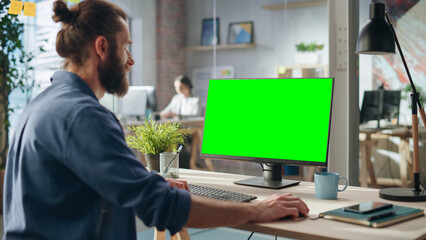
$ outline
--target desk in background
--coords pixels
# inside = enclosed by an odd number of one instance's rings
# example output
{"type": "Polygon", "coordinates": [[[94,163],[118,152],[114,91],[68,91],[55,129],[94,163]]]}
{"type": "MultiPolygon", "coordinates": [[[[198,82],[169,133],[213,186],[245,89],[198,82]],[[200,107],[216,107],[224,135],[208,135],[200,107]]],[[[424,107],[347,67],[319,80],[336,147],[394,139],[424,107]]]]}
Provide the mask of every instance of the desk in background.
{"type": "MultiPolygon", "coordinates": [[[[377,188],[380,183],[386,184],[388,181],[382,178],[378,179],[376,178],[373,165],[371,161],[372,152],[372,148],[377,146],[378,142],[373,136],[389,138],[390,137],[400,137],[400,142],[398,148],[398,152],[401,158],[399,163],[400,173],[400,179],[397,184],[403,187],[407,187],[413,178],[412,173],[413,172],[412,159],[409,144],[409,140],[412,136],[411,128],[407,127],[392,128],[388,129],[385,128],[381,129],[364,128],[360,127],[360,135],[366,135],[361,139],[360,137],[361,163],[360,182],[363,187],[368,187],[368,180],[370,180],[371,186],[377,188]],[[410,173],[408,176],[406,172],[410,173]]],[[[420,133],[425,133],[425,128],[419,129],[420,133]]]]}
{"type": "MultiPolygon", "coordinates": [[[[426,216],[378,229],[347,223],[330,220],[320,219],[312,220],[308,219],[294,220],[284,220],[266,223],[248,223],[238,226],[233,226],[233,228],[279,236],[300,239],[373,239],[378,240],[383,239],[387,240],[416,239],[426,239],[426,216]]],[[[346,191],[339,193],[338,200],[323,200],[315,198],[315,192],[314,183],[310,182],[301,182],[299,186],[275,190],[237,185],[233,184],[233,181],[249,178],[249,176],[182,169],[180,172],[180,179],[186,180],[190,183],[219,188],[232,191],[255,195],[261,200],[275,193],[291,193],[301,198],[307,204],[310,209],[310,213],[318,213],[367,201],[379,201],[391,203],[399,205],[424,209],[426,206],[424,202],[415,203],[409,202],[399,202],[384,200],[379,198],[379,190],[375,189],[349,186],[346,191]]]]}

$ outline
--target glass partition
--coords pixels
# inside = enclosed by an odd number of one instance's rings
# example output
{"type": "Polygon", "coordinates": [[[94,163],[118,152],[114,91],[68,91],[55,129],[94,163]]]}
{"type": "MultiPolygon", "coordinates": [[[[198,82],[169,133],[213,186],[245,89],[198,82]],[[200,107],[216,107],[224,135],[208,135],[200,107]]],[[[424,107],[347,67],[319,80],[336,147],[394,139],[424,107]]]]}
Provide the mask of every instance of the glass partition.
{"type": "MultiPolygon", "coordinates": [[[[257,1],[235,0],[211,0],[205,1],[187,0],[187,45],[185,49],[186,61],[186,72],[191,78],[194,85],[193,94],[201,98],[202,108],[205,108],[206,103],[208,80],[212,78],[277,78],[328,77],[328,36],[328,14],[327,1],[303,1],[271,0],[257,1]],[[216,36],[218,41],[213,41],[216,36]]],[[[239,173],[254,174],[258,171],[259,165],[249,167],[247,163],[236,163],[214,161],[215,171],[229,171],[239,173]]],[[[253,119],[255,126],[256,118],[273,118],[274,113],[265,112],[260,109],[253,109],[253,116],[246,116],[253,119]]],[[[257,97],[255,92],[252,97],[257,97]]]]}
{"type": "Polygon", "coordinates": [[[234,0],[230,1],[224,0],[213,0],[207,1],[187,0],[187,30],[186,69],[188,74],[193,77],[195,93],[200,95],[204,104],[208,77],[219,78],[265,78],[288,77],[311,77],[328,76],[328,17],[326,0],[321,4],[313,4],[288,1],[254,1],[234,0]],[[217,27],[218,37],[217,44],[206,45],[205,37],[214,37],[213,27],[217,27]],[[207,19],[212,21],[213,17],[217,18],[217,26],[212,24],[208,25],[204,24],[207,19]]]}
{"type": "MultiPolygon", "coordinates": [[[[380,114],[387,110],[385,106],[394,105],[397,109],[399,114],[382,116],[377,116],[375,120],[361,122],[360,135],[361,169],[360,174],[361,186],[371,186],[375,187],[388,186],[399,186],[406,187],[411,185],[412,179],[412,164],[411,107],[410,99],[411,89],[405,68],[404,68],[400,53],[396,47],[396,55],[359,55],[359,77],[360,81],[359,104],[362,117],[367,111],[364,106],[372,106],[380,110],[380,114]],[[400,92],[400,98],[385,98],[385,95],[393,92],[400,92]],[[381,92],[374,100],[367,96],[381,92]],[[377,129],[378,117],[380,120],[380,128],[377,129]]],[[[399,1],[383,0],[389,13],[414,83],[422,98],[423,104],[426,95],[425,90],[426,79],[425,75],[426,33],[426,18],[424,12],[426,1],[410,0],[399,1]]],[[[360,1],[359,14],[359,26],[361,31],[369,17],[369,9],[370,1],[360,1]]],[[[425,156],[426,152],[425,143],[426,132],[422,126],[419,130],[420,146],[420,156],[425,156]]],[[[420,166],[423,185],[426,181],[426,162],[421,161],[420,166]]]]}

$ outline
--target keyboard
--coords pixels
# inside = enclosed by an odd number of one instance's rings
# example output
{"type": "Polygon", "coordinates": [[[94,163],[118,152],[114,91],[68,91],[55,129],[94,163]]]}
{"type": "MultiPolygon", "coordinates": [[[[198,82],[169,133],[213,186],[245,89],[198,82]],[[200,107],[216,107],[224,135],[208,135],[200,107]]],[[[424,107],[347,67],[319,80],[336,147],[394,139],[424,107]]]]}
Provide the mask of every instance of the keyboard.
{"type": "Polygon", "coordinates": [[[245,194],[229,191],[224,190],[210,187],[203,186],[191,184],[188,184],[191,194],[192,194],[204,197],[210,198],[227,201],[249,202],[257,198],[256,196],[245,194]]]}

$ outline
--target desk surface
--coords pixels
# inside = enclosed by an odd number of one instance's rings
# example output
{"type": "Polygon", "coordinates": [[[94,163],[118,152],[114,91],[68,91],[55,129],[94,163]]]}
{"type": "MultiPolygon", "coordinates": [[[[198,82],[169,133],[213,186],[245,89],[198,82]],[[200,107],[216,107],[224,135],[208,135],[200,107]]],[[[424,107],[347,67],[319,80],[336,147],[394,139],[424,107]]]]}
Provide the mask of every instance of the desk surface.
{"type": "MultiPolygon", "coordinates": [[[[353,224],[340,222],[332,220],[319,219],[313,220],[308,219],[292,220],[285,220],[267,223],[249,223],[234,227],[234,228],[292,238],[303,239],[384,239],[388,240],[397,239],[426,239],[426,217],[424,216],[419,218],[400,223],[384,228],[370,228],[353,224]]],[[[261,200],[274,193],[291,193],[299,197],[308,204],[311,213],[317,214],[326,211],[367,201],[378,201],[387,202],[399,205],[421,208],[426,210],[426,203],[422,202],[414,203],[390,201],[379,198],[378,189],[374,189],[349,186],[344,192],[339,193],[337,200],[323,200],[315,198],[315,192],[314,183],[310,182],[301,182],[298,186],[276,190],[267,189],[243,186],[233,184],[233,181],[249,178],[250,176],[192,170],[184,169],[180,169],[180,179],[186,180],[190,183],[209,186],[233,191],[255,195],[261,200]]]]}

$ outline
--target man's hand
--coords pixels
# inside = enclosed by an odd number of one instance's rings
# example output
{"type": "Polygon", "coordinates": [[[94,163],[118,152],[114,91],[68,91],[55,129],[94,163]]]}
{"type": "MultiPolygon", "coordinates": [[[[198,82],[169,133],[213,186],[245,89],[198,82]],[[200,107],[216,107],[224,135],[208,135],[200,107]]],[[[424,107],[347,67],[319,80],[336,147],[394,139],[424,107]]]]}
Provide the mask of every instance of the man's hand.
{"type": "Polygon", "coordinates": [[[250,219],[251,222],[266,222],[275,220],[286,216],[290,216],[293,218],[299,217],[299,211],[303,216],[308,217],[309,209],[305,203],[298,197],[291,194],[283,194],[279,195],[275,194],[260,202],[256,203],[255,210],[251,216],[250,219]]]}
{"type": "Polygon", "coordinates": [[[175,179],[169,178],[165,180],[168,181],[170,186],[173,187],[180,188],[178,189],[183,189],[189,191],[189,188],[187,182],[188,181],[175,179]]]}
{"type": "Polygon", "coordinates": [[[298,197],[291,194],[275,194],[262,201],[256,202],[244,203],[228,201],[222,201],[195,196],[192,196],[191,210],[187,224],[188,227],[203,228],[210,228],[222,226],[230,226],[239,225],[248,222],[265,222],[277,220],[283,217],[290,216],[293,218],[299,217],[299,211],[303,216],[308,216],[309,209],[303,201],[298,197]]]}

